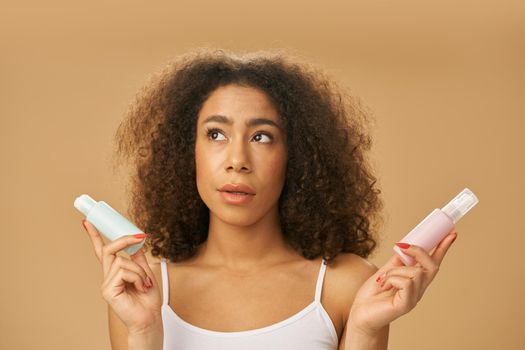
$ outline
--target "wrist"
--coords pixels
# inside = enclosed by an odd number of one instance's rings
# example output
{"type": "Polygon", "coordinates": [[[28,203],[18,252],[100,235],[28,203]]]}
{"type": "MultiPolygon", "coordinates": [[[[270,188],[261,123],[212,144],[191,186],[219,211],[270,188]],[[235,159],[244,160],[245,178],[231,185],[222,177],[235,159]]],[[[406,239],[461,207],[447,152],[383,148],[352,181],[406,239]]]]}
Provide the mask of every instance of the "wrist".
{"type": "Polygon", "coordinates": [[[373,338],[378,334],[378,330],[374,330],[373,328],[370,328],[369,322],[362,322],[364,321],[359,322],[359,318],[354,317],[352,313],[353,309],[352,309],[348,317],[346,324],[347,332],[351,331],[357,336],[365,338],[368,337],[373,338]]]}
{"type": "Polygon", "coordinates": [[[378,337],[364,333],[360,330],[351,328],[347,330],[345,349],[352,350],[367,350],[378,349],[379,341],[378,337]]]}
{"type": "Polygon", "coordinates": [[[146,333],[136,334],[132,334],[128,335],[128,350],[162,350],[163,342],[163,334],[162,330],[159,331],[146,333]]]}
{"type": "Polygon", "coordinates": [[[389,326],[387,326],[382,330],[378,332],[374,332],[357,327],[349,325],[348,326],[345,347],[345,349],[350,350],[368,350],[387,349],[388,345],[388,334],[389,326]]]}
{"type": "Polygon", "coordinates": [[[348,331],[346,332],[350,332],[356,336],[362,338],[376,338],[379,332],[354,324],[350,322],[348,322],[347,327],[348,327],[348,331]]]}
{"type": "Polygon", "coordinates": [[[162,323],[161,321],[157,321],[145,327],[138,329],[128,331],[128,349],[131,350],[162,350],[163,342],[163,336],[164,336],[162,323]]]}
{"type": "Polygon", "coordinates": [[[127,330],[128,335],[139,336],[143,334],[154,333],[158,333],[158,331],[163,329],[162,320],[162,315],[159,309],[159,312],[151,315],[147,317],[143,317],[141,322],[136,322],[133,326],[129,326],[127,330]]]}

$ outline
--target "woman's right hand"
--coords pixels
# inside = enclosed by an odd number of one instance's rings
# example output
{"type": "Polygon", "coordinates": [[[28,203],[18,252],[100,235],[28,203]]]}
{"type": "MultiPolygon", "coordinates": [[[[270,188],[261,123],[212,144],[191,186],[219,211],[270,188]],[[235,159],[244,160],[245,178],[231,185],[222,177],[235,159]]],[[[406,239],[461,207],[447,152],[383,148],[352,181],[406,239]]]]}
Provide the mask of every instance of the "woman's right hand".
{"type": "Polygon", "coordinates": [[[96,228],[84,219],[83,224],[93,244],[96,255],[102,266],[103,274],[103,282],[101,288],[102,296],[127,328],[129,334],[141,334],[155,331],[155,327],[161,326],[161,299],[159,287],[142,249],[128,258],[117,256],[117,252],[127,247],[141,242],[144,238],[136,238],[132,235],[124,236],[105,244],[102,237],[96,228]]]}

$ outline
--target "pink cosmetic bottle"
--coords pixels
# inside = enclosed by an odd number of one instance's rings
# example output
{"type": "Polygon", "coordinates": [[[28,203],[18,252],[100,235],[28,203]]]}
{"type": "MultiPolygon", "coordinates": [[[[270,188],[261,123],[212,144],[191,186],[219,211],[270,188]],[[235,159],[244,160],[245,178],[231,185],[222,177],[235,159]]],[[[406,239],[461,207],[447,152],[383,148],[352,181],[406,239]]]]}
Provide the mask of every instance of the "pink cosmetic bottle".
{"type": "MultiPolygon", "coordinates": [[[[478,198],[467,188],[466,188],[441,209],[436,209],[432,212],[401,240],[400,242],[418,246],[429,252],[454,228],[456,223],[473,207],[479,202],[478,198]]],[[[394,251],[398,254],[405,265],[410,266],[415,265],[415,260],[411,257],[403,253],[399,246],[394,246],[394,251]]]]}

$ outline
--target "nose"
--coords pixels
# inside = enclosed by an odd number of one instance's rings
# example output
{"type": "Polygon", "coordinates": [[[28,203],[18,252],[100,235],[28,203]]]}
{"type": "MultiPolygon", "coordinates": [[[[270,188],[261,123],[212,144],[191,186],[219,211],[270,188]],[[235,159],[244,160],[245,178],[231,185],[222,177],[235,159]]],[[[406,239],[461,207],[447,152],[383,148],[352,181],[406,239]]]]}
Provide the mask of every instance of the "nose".
{"type": "Polygon", "coordinates": [[[247,150],[248,146],[244,144],[242,138],[231,143],[229,148],[228,158],[226,164],[226,169],[228,172],[232,170],[236,172],[251,172],[251,166],[249,160],[249,151],[247,150]]]}

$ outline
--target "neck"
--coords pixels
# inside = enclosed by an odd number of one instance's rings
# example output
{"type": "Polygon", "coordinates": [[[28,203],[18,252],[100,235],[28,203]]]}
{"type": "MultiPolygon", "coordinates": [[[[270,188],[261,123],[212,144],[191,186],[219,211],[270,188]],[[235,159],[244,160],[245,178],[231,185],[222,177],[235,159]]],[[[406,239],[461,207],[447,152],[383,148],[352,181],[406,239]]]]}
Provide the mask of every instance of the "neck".
{"type": "Polygon", "coordinates": [[[207,241],[202,244],[199,253],[199,260],[206,265],[220,266],[228,270],[238,272],[251,272],[283,261],[298,254],[292,248],[287,246],[283,237],[277,209],[255,223],[244,226],[232,224],[224,221],[210,213],[210,222],[207,241]]]}

